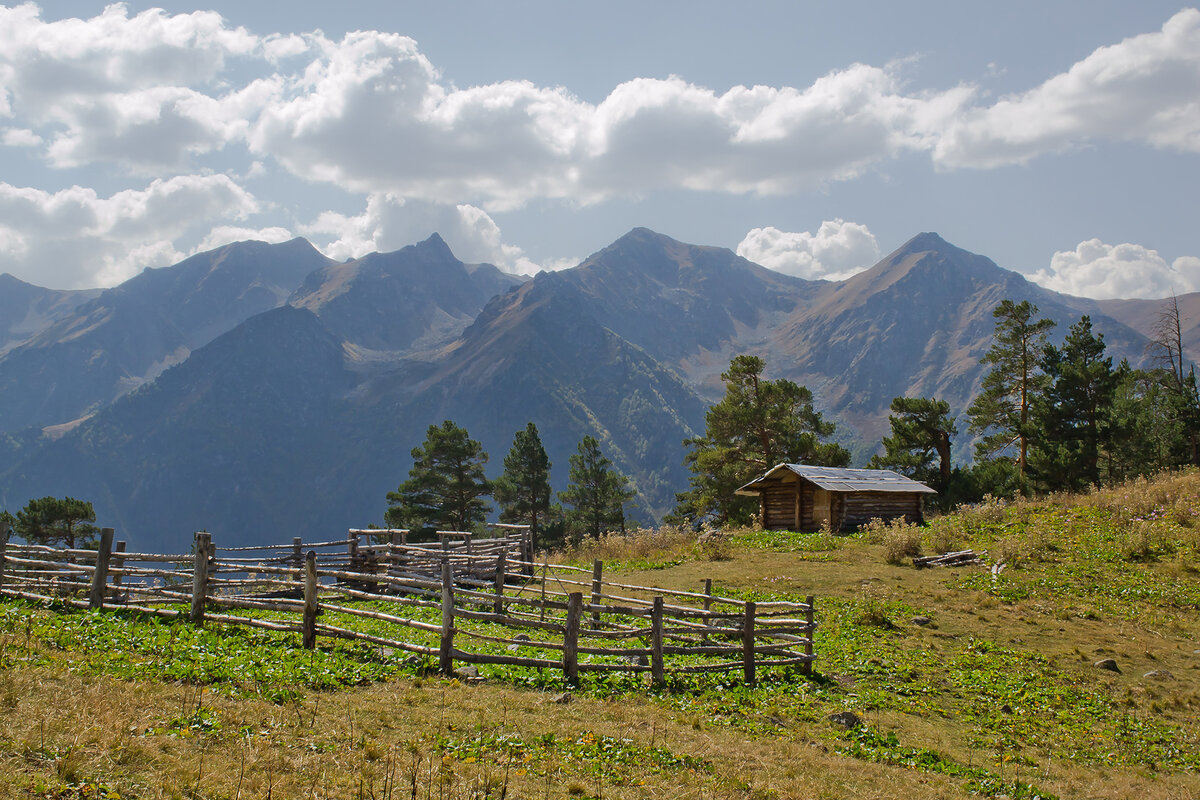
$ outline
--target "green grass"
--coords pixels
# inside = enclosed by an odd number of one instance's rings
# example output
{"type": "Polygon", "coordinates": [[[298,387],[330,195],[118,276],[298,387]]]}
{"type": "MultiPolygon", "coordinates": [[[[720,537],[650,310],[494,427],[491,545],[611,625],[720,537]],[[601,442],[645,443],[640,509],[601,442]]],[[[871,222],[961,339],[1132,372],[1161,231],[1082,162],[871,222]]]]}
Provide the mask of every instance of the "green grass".
{"type": "MultiPolygon", "coordinates": [[[[498,797],[500,779],[537,795],[552,783],[559,795],[635,797],[641,785],[681,797],[902,794],[910,796],[1108,797],[1200,792],[1200,695],[1195,678],[1200,601],[1197,536],[1200,476],[1184,474],[1084,497],[985,505],[935,520],[922,534],[927,551],[942,541],[983,551],[1006,568],[926,569],[886,563],[880,530],[849,536],[752,531],[731,531],[729,558],[711,561],[679,530],[660,541],[639,530],[625,552],[616,538],[603,542],[606,578],[692,590],[710,576],[717,594],[761,601],[818,596],[817,671],[810,677],[791,670],[762,671],[757,686],[745,686],[739,673],[671,678],[652,690],[643,675],[584,674],[572,705],[547,700],[565,689],[560,671],[481,665],[485,683],[468,689],[429,676],[430,660],[376,647],[321,639],[318,649],[306,652],[295,635],[210,624],[202,628],[127,611],[83,612],[19,602],[0,602],[0,704],[17,711],[0,724],[0,758],[30,797],[98,797],[144,787],[195,772],[237,797],[238,775],[273,781],[272,758],[307,776],[335,763],[379,789],[384,771],[446,797],[498,797]],[[147,708],[135,704],[88,749],[63,732],[34,729],[31,716],[65,702],[52,687],[60,683],[148,693],[147,708]],[[399,692],[420,711],[398,724],[394,704],[378,699],[399,692]],[[830,713],[854,711],[864,724],[848,732],[828,722],[830,713]],[[250,773],[232,762],[238,747],[260,759],[250,773]],[[318,719],[345,728],[344,740],[319,733],[318,719]],[[1099,657],[1117,658],[1120,675],[1093,668],[1099,657]],[[227,750],[224,766],[201,766],[227,750]]],[[[385,623],[330,612],[322,621],[394,638],[405,632],[385,623]]],[[[459,646],[504,653],[504,646],[463,639],[459,646]]],[[[408,639],[433,645],[433,635],[408,632],[408,639]]],[[[479,624],[471,630],[503,636],[502,628],[479,624]]],[[[347,777],[338,796],[358,796],[347,777]]],[[[595,551],[574,554],[584,565],[595,551]]]]}

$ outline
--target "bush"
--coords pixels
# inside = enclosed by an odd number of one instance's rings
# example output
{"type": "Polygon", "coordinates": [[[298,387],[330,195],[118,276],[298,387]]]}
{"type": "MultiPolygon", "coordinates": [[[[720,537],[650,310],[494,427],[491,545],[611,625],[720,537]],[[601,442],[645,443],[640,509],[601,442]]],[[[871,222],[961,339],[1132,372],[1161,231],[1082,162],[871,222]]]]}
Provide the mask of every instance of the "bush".
{"type": "Polygon", "coordinates": [[[713,530],[703,532],[696,541],[693,550],[699,556],[709,561],[726,561],[732,557],[732,549],[730,536],[722,531],[713,530]]]}

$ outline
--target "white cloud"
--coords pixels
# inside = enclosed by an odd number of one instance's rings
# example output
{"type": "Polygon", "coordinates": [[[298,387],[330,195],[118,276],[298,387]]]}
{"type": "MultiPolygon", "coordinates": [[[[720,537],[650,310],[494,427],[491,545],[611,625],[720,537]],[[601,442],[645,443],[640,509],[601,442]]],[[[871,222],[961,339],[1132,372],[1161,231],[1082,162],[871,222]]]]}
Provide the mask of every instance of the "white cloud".
{"type": "Polygon", "coordinates": [[[42,144],[42,138],[29,129],[17,128],[8,128],[3,131],[3,144],[12,147],[34,147],[42,144]]]}
{"type": "Polygon", "coordinates": [[[822,222],[816,233],[802,232],[785,232],[773,227],[757,228],[751,230],[737,247],[737,253],[746,259],[786,274],[812,280],[819,279],[842,280],[871,266],[879,260],[881,254],[874,236],[865,225],[835,219],[822,222]]]}
{"type": "Polygon", "coordinates": [[[526,258],[521,248],[503,242],[500,228],[484,210],[467,204],[447,205],[404,199],[385,194],[370,195],[365,212],[354,217],[327,211],[311,223],[300,227],[302,233],[315,238],[321,250],[334,259],[357,258],[372,252],[389,252],[424,239],[436,232],[443,238],[457,258],[468,263],[491,263],[506,271],[517,273],[537,272],[542,267],[526,258]]]}
{"type": "Polygon", "coordinates": [[[1161,298],[1176,294],[1200,291],[1200,257],[1180,257],[1169,263],[1155,250],[1131,243],[1109,245],[1096,238],[1080,243],[1074,251],[1056,251],[1048,268],[1028,276],[1034,281],[1047,288],[1072,295],[1097,299],[1126,298],[1161,298]]]}
{"type": "Polygon", "coordinates": [[[236,226],[222,225],[213,228],[192,250],[192,254],[211,250],[233,242],[248,241],[261,241],[274,244],[289,241],[296,237],[286,228],[279,227],[253,228],[236,226]]]}
{"type": "Polygon", "coordinates": [[[241,219],[260,210],[256,198],[224,176],[178,176],[167,180],[155,180],[144,189],[122,191],[102,199],[94,190],[77,186],[54,193],[0,183],[0,269],[35,284],[57,288],[78,288],[113,285],[149,266],[169,265],[183,258],[173,242],[189,231],[212,221],[241,219]]]}
{"type": "Polygon", "coordinates": [[[233,91],[208,94],[219,87],[229,58],[257,55],[261,42],[242,28],[229,28],[216,12],[169,15],[157,8],[129,17],[126,5],[111,5],[95,18],[44,22],[34,4],[0,8],[0,98],[0,108],[17,117],[49,143],[46,153],[53,166],[66,167],[96,162],[117,163],[141,172],[180,167],[191,154],[209,152],[243,135],[247,119],[271,93],[272,80],[258,80],[233,91]]]}
{"type": "Polygon", "coordinates": [[[1069,69],[1025,93],[1004,98],[990,107],[971,109],[954,122],[935,147],[934,160],[941,166],[987,168],[1028,161],[1037,156],[1101,140],[1142,142],[1160,148],[1196,153],[1200,150],[1200,11],[1188,8],[1171,17],[1158,32],[1142,34],[1094,51],[1069,69]]]}

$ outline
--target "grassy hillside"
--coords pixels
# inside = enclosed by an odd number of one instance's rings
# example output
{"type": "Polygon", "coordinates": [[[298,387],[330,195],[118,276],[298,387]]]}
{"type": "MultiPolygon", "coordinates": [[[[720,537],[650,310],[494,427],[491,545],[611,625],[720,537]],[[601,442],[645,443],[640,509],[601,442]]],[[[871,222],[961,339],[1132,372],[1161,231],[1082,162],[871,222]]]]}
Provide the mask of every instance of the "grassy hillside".
{"type": "Polygon", "coordinates": [[[151,621],[112,612],[98,615],[0,602],[0,796],[49,798],[138,797],[262,798],[716,797],[1193,797],[1200,793],[1200,475],[1192,472],[1083,496],[982,506],[934,520],[927,529],[879,526],[851,537],[746,531],[695,537],[674,531],[606,540],[566,556],[586,563],[603,556],[607,573],[631,582],[692,589],[710,576],[725,595],[787,599],[818,596],[817,674],[766,674],[754,689],[735,679],[679,679],[652,693],[634,682],[585,676],[583,687],[566,695],[557,675],[480,666],[482,681],[448,681],[423,674],[425,664],[367,647],[330,644],[311,654],[289,636],[151,621]],[[925,552],[968,546],[986,552],[988,566],[916,570],[905,556],[916,544],[925,552]],[[862,723],[849,729],[829,717],[851,711],[862,723]],[[1111,657],[1119,673],[1094,666],[1111,657]]]}

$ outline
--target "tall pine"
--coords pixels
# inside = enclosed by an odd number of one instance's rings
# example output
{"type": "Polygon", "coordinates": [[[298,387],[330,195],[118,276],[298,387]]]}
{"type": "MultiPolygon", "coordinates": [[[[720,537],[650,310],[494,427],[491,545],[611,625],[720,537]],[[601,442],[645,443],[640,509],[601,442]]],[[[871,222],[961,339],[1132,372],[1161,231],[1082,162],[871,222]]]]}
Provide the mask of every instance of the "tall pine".
{"type": "Polygon", "coordinates": [[[533,422],[529,422],[525,429],[517,432],[510,450],[504,459],[504,472],[493,484],[494,496],[501,509],[500,521],[529,525],[535,549],[540,542],[539,525],[544,522],[550,509],[551,495],[549,476],[551,464],[541,441],[537,427],[533,422]]]}
{"type": "Polygon", "coordinates": [[[945,493],[951,478],[951,438],[958,432],[947,401],[931,398],[913,398],[897,397],[891,402],[889,419],[892,435],[883,439],[884,453],[873,457],[868,467],[894,469],[909,477],[929,485],[941,494],[945,493]]]}
{"type": "Polygon", "coordinates": [[[1101,456],[1111,440],[1111,409],[1120,376],[1114,372],[1111,357],[1106,357],[1103,336],[1093,333],[1090,317],[1085,315],[1072,326],[1061,349],[1048,345],[1044,349],[1040,365],[1048,382],[1043,393],[1033,402],[1033,428],[1036,432],[1031,453],[1031,468],[1039,488],[1051,490],[1078,490],[1101,485],[1101,456]]]}
{"type": "Polygon", "coordinates": [[[491,486],[483,471],[489,457],[478,442],[469,438],[467,431],[447,419],[439,426],[429,426],[424,444],[410,452],[415,461],[408,478],[396,490],[387,494],[389,507],[385,513],[385,520],[389,526],[431,529],[470,530],[484,521],[491,505],[483,498],[491,493],[491,486]]]}
{"type": "Polygon", "coordinates": [[[559,493],[560,500],[571,508],[567,513],[568,524],[576,540],[583,534],[597,539],[603,533],[617,529],[625,533],[625,520],[624,505],[637,494],[628,486],[628,478],[616,471],[609,460],[602,453],[597,440],[590,435],[584,437],[578,445],[578,452],[570,456],[569,485],[565,491],[559,493]]]}
{"type": "Polygon", "coordinates": [[[995,326],[992,346],[982,358],[980,363],[993,365],[983,380],[981,392],[967,410],[972,434],[986,434],[976,443],[976,459],[981,460],[993,459],[1014,449],[1020,483],[1024,485],[1027,469],[1031,411],[1034,400],[1040,395],[1047,383],[1040,361],[1049,331],[1053,329],[1054,322],[1047,319],[1037,319],[1038,307],[1027,301],[1016,303],[1006,298],[993,311],[995,326]]]}

